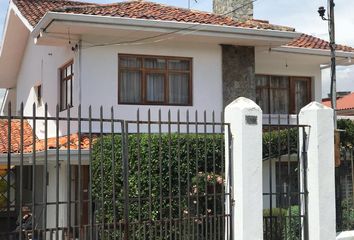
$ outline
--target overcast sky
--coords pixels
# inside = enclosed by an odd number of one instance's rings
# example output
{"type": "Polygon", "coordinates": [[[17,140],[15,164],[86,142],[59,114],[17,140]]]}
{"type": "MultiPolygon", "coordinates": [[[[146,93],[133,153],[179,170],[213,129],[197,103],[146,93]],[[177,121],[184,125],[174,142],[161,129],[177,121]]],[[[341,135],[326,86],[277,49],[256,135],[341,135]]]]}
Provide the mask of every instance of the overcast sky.
{"type": "MultiPolygon", "coordinates": [[[[327,0],[257,0],[254,4],[254,18],[268,20],[272,23],[277,24],[295,27],[297,31],[314,35],[328,40],[327,22],[321,20],[317,12],[318,6],[323,6],[327,7],[327,0]]],[[[354,47],[354,0],[335,0],[336,5],[335,9],[336,21],[336,33],[337,43],[346,44],[354,47]]],[[[350,90],[354,91],[354,67],[338,67],[337,76],[338,74],[338,91],[350,90]]],[[[207,11],[212,11],[212,0],[198,0],[197,2],[190,0],[192,8],[207,11]]],[[[0,0],[0,26],[2,30],[5,18],[8,4],[8,0],[0,0]]],[[[188,0],[154,0],[157,2],[172,5],[184,7],[188,7],[188,0]]],[[[324,84],[322,91],[324,97],[329,91],[329,70],[324,70],[323,75],[324,84]]],[[[120,1],[118,0],[90,0],[101,3],[110,3],[120,1]]],[[[0,38],[2,33],[1,31],[0,38]]]]}

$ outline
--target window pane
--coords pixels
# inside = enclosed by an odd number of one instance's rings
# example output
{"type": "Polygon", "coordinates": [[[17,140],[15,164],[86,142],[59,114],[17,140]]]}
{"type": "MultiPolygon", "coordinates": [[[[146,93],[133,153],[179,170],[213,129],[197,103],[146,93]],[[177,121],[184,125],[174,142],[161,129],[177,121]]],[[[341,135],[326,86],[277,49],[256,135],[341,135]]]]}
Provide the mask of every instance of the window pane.
{"type": "Polygon", "coordinates": [[[120,67],[129,68],[140,68],[141,66],[141,59],[137,57],[121,57],[119,63],[120,63],[120,67]]]}
{"type": "Polygon", "coordinates": [[[257,85],[256,94],[256,102],[261,108],[263,112],[263,113],[268,114],[269,112],[269,77],[267,76],[260,75],[256,75],[256,87],[257,85]]]}
{"type": "Polygon", "coordinates": [[[269,114],[269,93],[268,95],[269,89],[267,88],[258,88],[256,92],[257,96],[256,97],[256,102],[261,108],[264,114],[269,114]]]}
{"type": "Polygon", "coordinates": [[[169,70],[174,70],[185,71],[189,71],[190,69],[190,61],[188,60],[180,60],[177,59],[173,60],[169,60],[168,62],[168,66],[169,70]]]}
{"type": "Polygon", "coordinates": [[[72,75],[72,65],[69,65],[66,69],[66,76],[68,76],[72,75]]]}
{"type": "Polygon", "coordinates": [[[172,104],[188,104],[189,102],[189,74],[183,74],[185,73],[181,74],[170,74],[169,77],[169,103],[172,104]]]}
{"type": "Polygon", "coordinates": [[[150,69],[165,69],[166,67],[166,61],[165,59],[151,58],[145,58],[144,61],[144,67],[150,69]]]}
{"type": "Polygon", "coordinates": [[[156,73],[147,73],[146,76],[146,85],[147,83],[146,89],[147,101],[152,102],[163,102],[164,100],[164,82],[165,76],[164,74],[156,73]]]}
{"type": "Polygon", "coordinates": [[[289,79],[288,77],[278,76],[271,76],[270,87],[273,88],[289,88],[289,79]]]}
{"type": "Polygon", "coordinates": [[[72,82],[73,81],[69,80],[67,82],[67,105],[72,106],[72,86],[71,88],[72,84],[72,82]]]}
{"type": "Polygon", "coordinates": [[[297,114],[301,109],[303,107],[307,104],[308,104],[309,100],[307,83],[309,83],[305,80],[295,80],[295,109],[297,114]]]}
{"type": "Polygon", "coordinates": [[[269,77],[267,76],[257,75],[256,78],[256,83],[257,87],[267,87],[268,85],[269,77]]]}
{"type": "Polygon", "coordinates": [[[66,81],[62,81],[61,84],[62,84],[61,89],[61,109],[63,110],[67,108],[67,100],[66,95],[67,87],[67,83],[66,81]]]}
{"type": "Polygon", "coordinates": [[[289,112],[288,108],[289,104],[289,94],[288,89],[271,89],[270,92],[270,113],[273,114],[288,114],[289,112]]]}
{"type": "Polygon", "coordinates": [[[139,71],[122,71],[121,74],[120,84],[119,88],[120,94],[120,100],[121,102],[130,103],[137,103],[141,102],[141,72],[139,71]]]}

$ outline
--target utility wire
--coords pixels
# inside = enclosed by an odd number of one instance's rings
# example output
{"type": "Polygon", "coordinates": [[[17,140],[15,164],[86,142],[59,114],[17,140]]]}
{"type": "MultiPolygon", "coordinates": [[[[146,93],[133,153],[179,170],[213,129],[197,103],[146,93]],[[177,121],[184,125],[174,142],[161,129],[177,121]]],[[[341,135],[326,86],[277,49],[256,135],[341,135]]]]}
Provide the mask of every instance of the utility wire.
{"type": "MultiPolygon", "coordinates": [[[[161,42],[167,40],[173,39],[175,37],[171,37],[163,39],[158,39],[154,41],[150,42],[144,42],[144,41],[153,39],[161,37],[168,36],[173,34],[190,30],[204,24],[205,23],[198,23],[196,24],[185,28],[172,31],[171,32],[154,35],[155,36],[146,37],[134,40],[117,42],[115,43],[107,43],[92,45],[88,47],[84,48],[85,49],[96,47],[108,46],[119,45],[138,45],[156,43],[161,42]]],[[[251,4],[259,0],[252,0],[230,11],[223,14],[218,15],[220,16],[225,16],[230,14],[251,4]]],[[[203,29],[204,28],[199,28],[187,33],[183,34],[184,35],[190,34],[199,31],[203,29]]]]}

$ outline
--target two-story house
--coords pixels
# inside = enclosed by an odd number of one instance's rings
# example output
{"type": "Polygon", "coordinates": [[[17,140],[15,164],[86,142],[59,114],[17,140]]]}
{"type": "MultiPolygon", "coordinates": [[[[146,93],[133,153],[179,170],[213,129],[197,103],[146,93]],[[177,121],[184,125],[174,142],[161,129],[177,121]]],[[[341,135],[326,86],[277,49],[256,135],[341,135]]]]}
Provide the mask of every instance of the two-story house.
{"type": "MultiPolygon", "coordinates": [[[[214,0],[214,13],[186,9],[144,1],[127,1],[111,4],[100,4],[61,0],[11,0],[7,14],[0,54],[0,88],[7,88],[1,111],[3,115],[20,115],[22,102],[24,115],[32,116],[34,102],[37,116],[44,116],[45,103],[48,103],[48,116],[55,116],[58,105],[60,117],[66,117],[69,109],[72,115],[76,116],[80,104],[83,117],[87,116],[90,105],[95,117],[99,117],[100,106],[104,107],[103,115],[110,117],[112,106],[116,118],[127,120],[135,119],[137,110],[144,114],[150,109],[155,120],[159,109],[163,112],[181,110],[181,119],[185,118],[185,112],[199,110],[202,118],[203,111],[221,113],[226,105],[241,95],[258,102],[265,114],[294,114],[311,101],[321,101],[322,83],[320,67],[329,63],[330,50],[328,42],[304,33],[296,32],[294,28],[275,25],[263,20],[253,19],[253,4],[247,4],[240,8],[234,8],[240,1],[214,0]],[[12,105],[10,114],[8,105],[11,101],[12,105]]],[[[354,51],[351,47],[337,45],[337,58],[342,65],[351,65],[354,51]]],[[[55,138],[58,130],[60,136],[67,136],[67,123],[57,125],[55,121],[48,121],[48,138],[55,138]]],[[[48,201],[53,201],[56,189],[49,187],[56,182],[54,165],[48,168],[48,201]]],[[[0,169],[6,169],[8,147],[5,139],[1,145],[0,169]]],[[[33,132],[33,122],[29,119],[26,123],[24,132],[30,145],[33,132]]],[[[43,122],[39,122],[34,130],[39,142],[45,135],[43,122]]],[[[12,160],[14,168],[19,164],[19,149],[15,148],[12,160]]],[[[0,134],[7,134],[8,125],[4,119],[0,125],[0,134]]],[[[20,135],[13,134],[13,147],[18,146],[20,135]]],[[[64,212],[60,217],[60,225],[64,227],[66,219],[64,212]]],[[[77,133],[77,124],[70,126],[70,134],[77,133]]],[[[29,147],[26,158],[30,164],[32,151],[29,147]]],[[[43,177],[37,177],[38,187],[43,185],[43,177]]],[[[84,125],[80,131],[88,133],[88,126],[84,125]]],[[[62,165],[60,174],[66,175],[66,168],[62,165]]],[[[53,219],[48,219],[48,228],[54,224],[53,219]]],[[[55,148],[55,140],[51,139],[49,145],[55,148]]],[[[19,125],[14,123],[12,127],[19,132],[19,125]]],[[[26,176],[34,172],[28,167],[26,176]]],[[[29,187],[29,195],[34,190],[29,187]]],[[[39,174],[44,169],[37,169],[39,174]]],[[[53,151],[47,154],[57,154],[53,151]]]]}

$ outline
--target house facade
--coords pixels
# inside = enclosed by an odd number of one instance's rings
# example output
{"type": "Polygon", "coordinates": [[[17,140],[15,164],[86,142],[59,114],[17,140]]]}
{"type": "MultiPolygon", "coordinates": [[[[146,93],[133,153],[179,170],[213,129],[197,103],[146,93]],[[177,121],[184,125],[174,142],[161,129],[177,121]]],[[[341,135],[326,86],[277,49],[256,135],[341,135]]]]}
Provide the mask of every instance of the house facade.
{"type": "MultiPolygon", "coordinates": [[[[225,15],[216,15],[171,7],[148,2],[133,1],[112,5],[100,5],[60,1],[50,1],[43,7],[36,1],[15,0],[10,3],[4,35],[0,66],[1,70],[1,87],[8,89],[4,102],[2,112],[7,113],[7,103],[12,102],[12,114],[18,114],[23,102],[25,115],[33,113],[33,103],[36,103],[37,115],[43,115],[44,103],[48,104],[49,115],[55,116],[56,104],[60,106],[60,114],[65,117],[67,106],[71,106],[71,111],[74,116],[79,104],[85,109],[92,105],[93,112],[98,112],[101,105],[107,109],[113,106],[117,117],[124,119],[133,119],[138,108],[144,113],[149,109],[156,113],[159,108],[164,111],[177,109],[195,111],[195,110],[221,113],[226,105],[239,96],[244,96],[255,100],[262,108],[265,114],[288,114],[295,113],[308,102],[321,99],[321,66],[328,63],[328,43],[314,37],[296,32],[292,28],[273,25],[265,21],[250,19],[239,21],[225,15]],[[130,12],[130,8],[139,10],[153,9],[149,16],[130,12]]],[[[352,48],[338,45],[338,59],[344,60],[352,56],[352,48]]],[[[215,5],[224,5],[223,1],[215,1],[215,5]]],[[[43,137],[39,127],[37,134],[39,138],[43,137]]],[[[63,126],[61,134],[66,132],[63,126]]],[[[50,131],[49,136],[55,135],[50,131]]]]}

